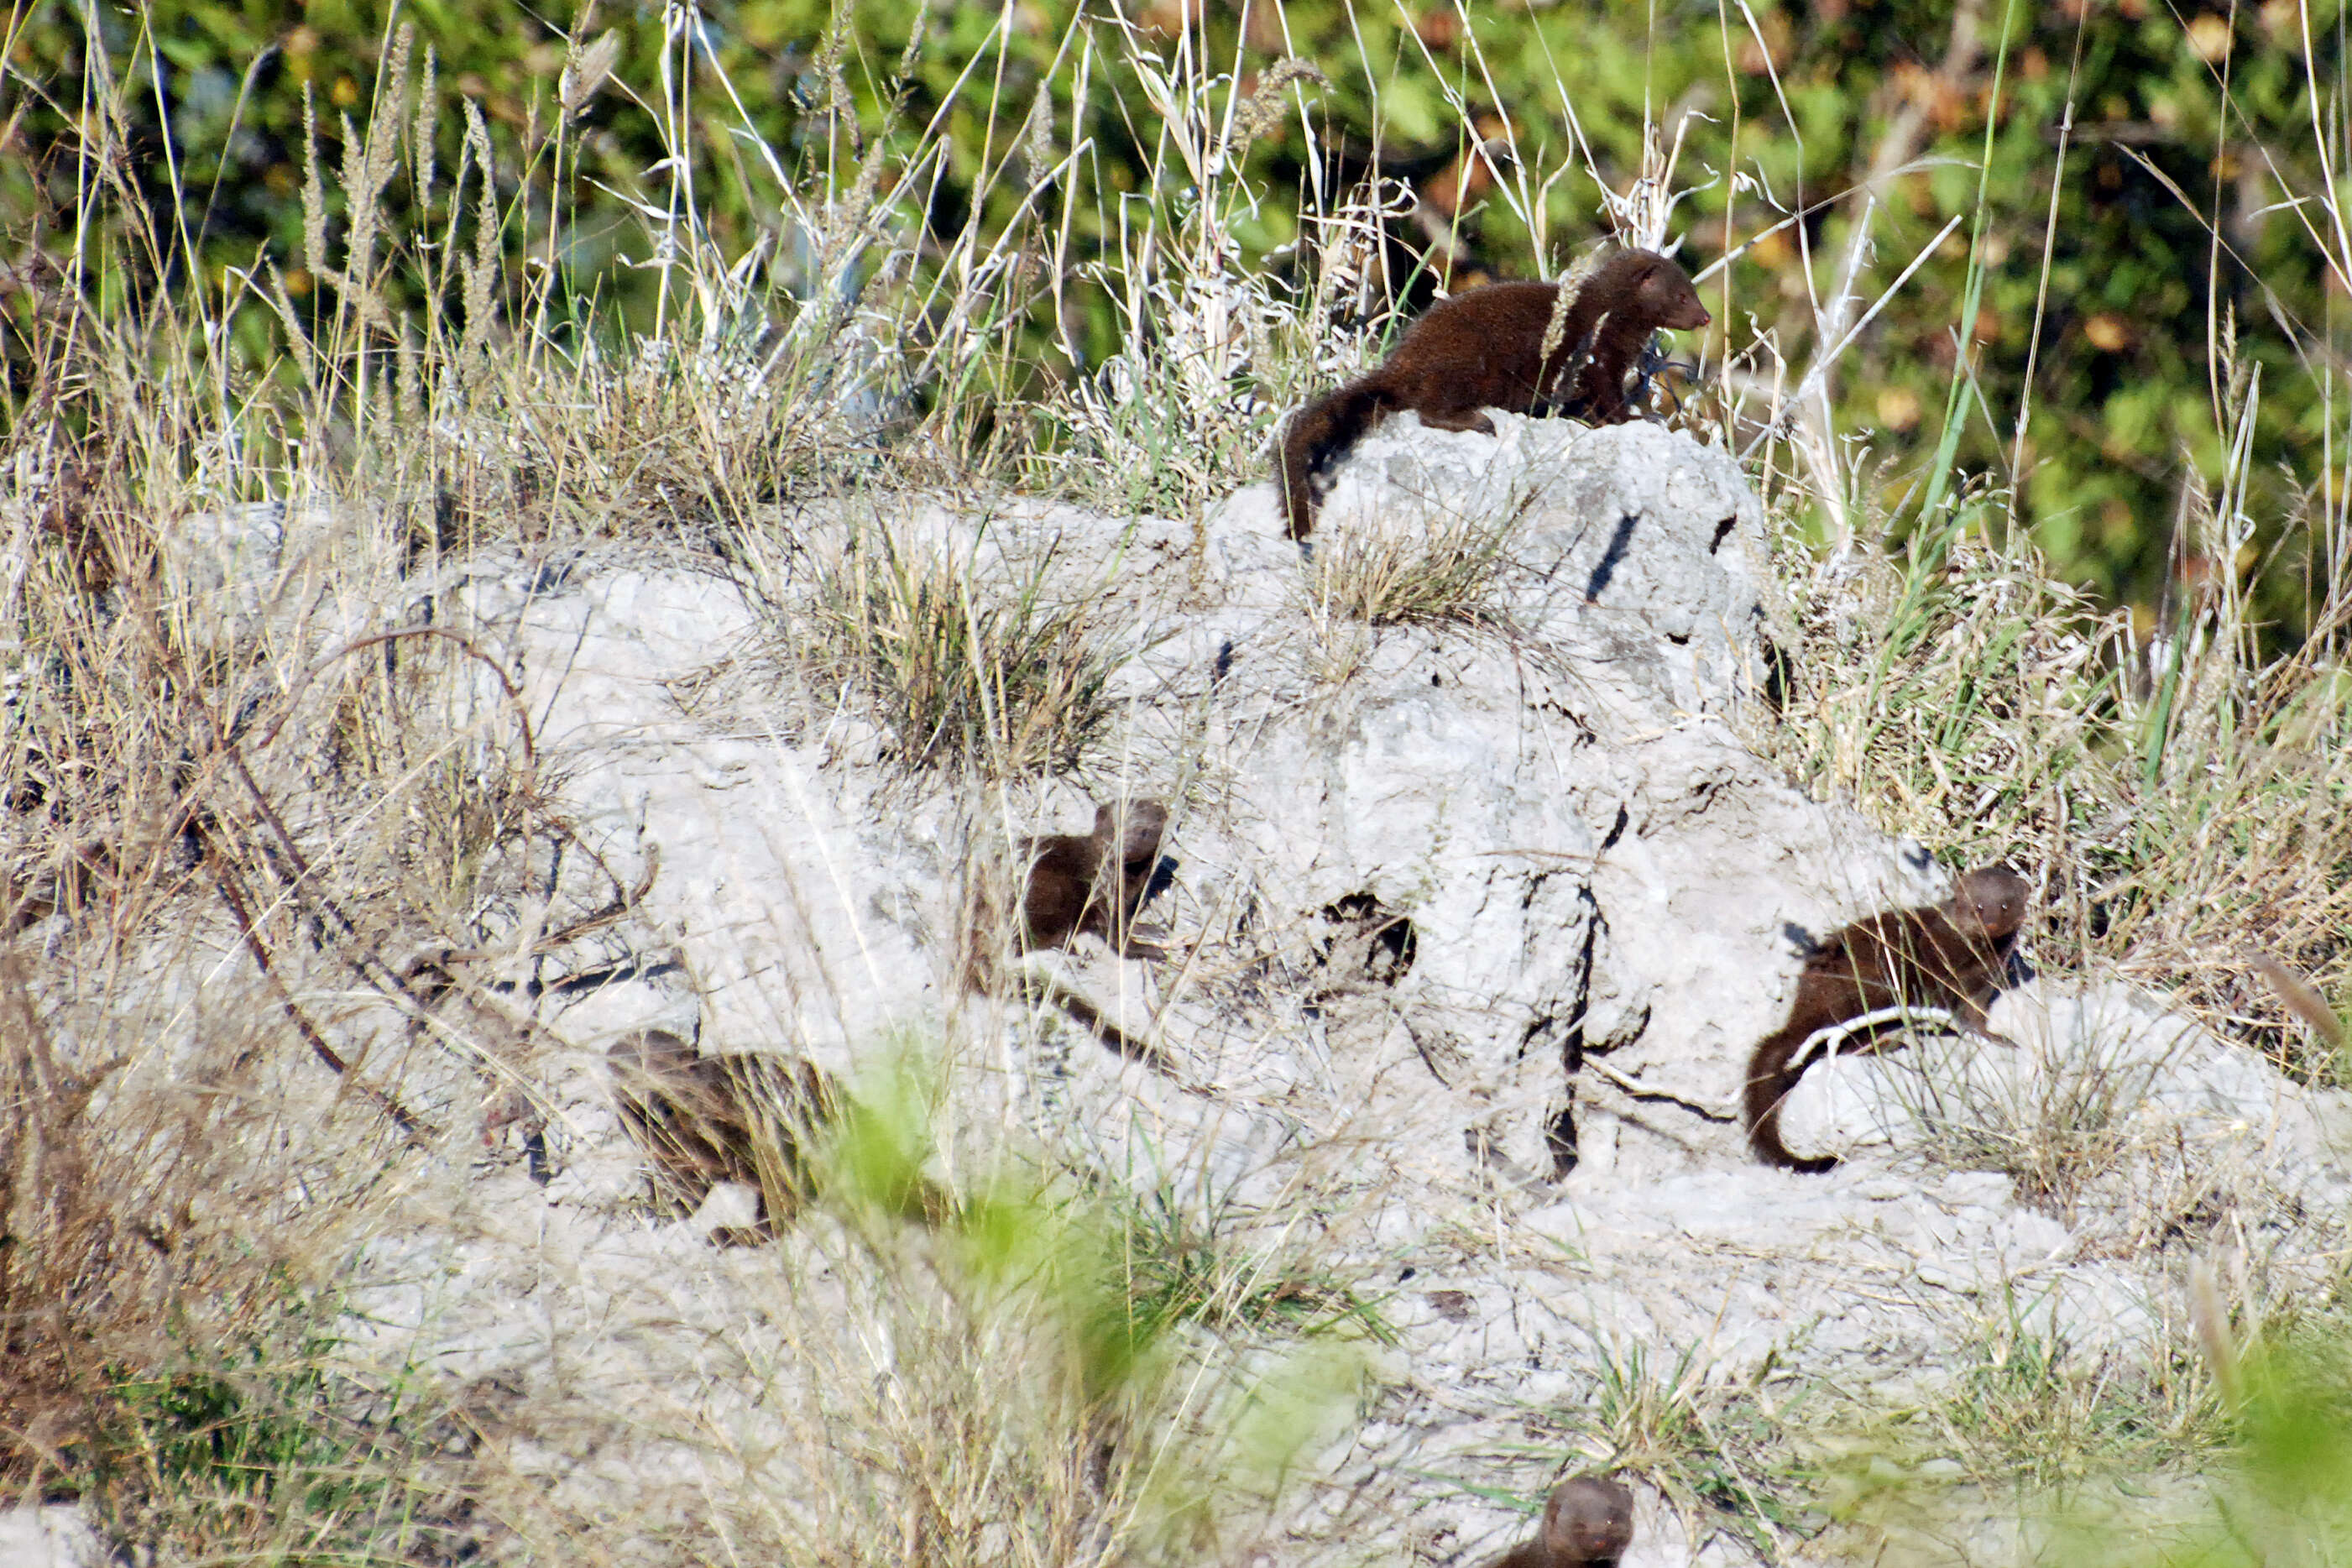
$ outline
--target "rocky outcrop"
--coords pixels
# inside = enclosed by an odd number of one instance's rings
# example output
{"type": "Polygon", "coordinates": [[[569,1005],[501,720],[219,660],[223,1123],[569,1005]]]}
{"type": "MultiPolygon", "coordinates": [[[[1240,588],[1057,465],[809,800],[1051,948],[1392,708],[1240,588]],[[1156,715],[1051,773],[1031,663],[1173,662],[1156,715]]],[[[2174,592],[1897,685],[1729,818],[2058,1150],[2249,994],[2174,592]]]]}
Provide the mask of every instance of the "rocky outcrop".
{"type": "MultiPolygon", "coordinates": [[[[860,496],[781,519],[764,594],[680,565],[586,556],[558,575],[477,562],[448,577],[439,612],[510,662],[520,699],[461,661],[467,701],[524,710],[583,856],[552,868],[516,929],[560,929],[629,886],[644,893],[512,993],[552,1049],[531,1059],[552,1179],[486,1174],[447,1290],[367,1295],[374,1335],[406,1357],[528,1388],[560,1380],[586,1334],[605,1389],[705,1376],[654,1327],[680,1311],[669,1279],[725,1205],[680,1228],[645,1226],[638,1173],[593,1064],[621,1031],[656,1023],[714,1052],[790,1051],[853,1079],[909,1037],[943,1046],[951,1138],[977,1147],[1016,1125],[1064,1163],[1196,1195],[1274,1225],[1307,1201],[1396,1329],[1370,1392],[1284,1526],[1302,1543],[1365,1498],[1399,1561],[1467,1561],[1518,1531],[1477,1489],[1539,1489],[1604,1374],[1697,1363],[1700,1380],[1755,1379],[1765,1399],[1826,1377],[1899,1394],[1933,1390],[2003,1301],[2031,1300],[2073,1342],[2146,1354],[2177,1290],[2163,1226],[2231,1206],[2294,1255],[2311,1216],[2344,1208],[2337,1097],[2300,1089],[2135,993],[2048,974],[1994,1014],[2015,1051],[1977,1042],[1837,1061],[1806,1078],[1783,1122],[1791,1145],[1853,1156],[1822,1178],[1755,1166],[1737,1120],[1746,1052],[1783,1015],[1808,939],[1882,908],[1938,900],[1950,881],[1928,847],[1886,839],[1849,805],[1811,800],[1742,743],[1760,710],[1771,584],[1762,513],[1730,456],[1648,424],[1601,429],[1496,414],[1496,437],[1387,425],[1341,466],[1307,558],[1284,539],[1271,486],[1247,487],[1197,520],[1117,519],[1026,500],[979,509],[860,496]],[[870,713],[794,660],[850,542],[887,537],[902,558],[966,561],[976,582],[1092,605],[1113,648],[1112,719],[1073,777],[964,786],[897,767],[870,713]],[[1171,801],[1171,884],[1145,910],[1175,955],[1149,964],[1099,948],[1036,959],[1172,1058],[1167,1073],[1114,1057],[1055,1012],[966,994],[955,968],[958,877],[976,850],[1037,831],[1083,831],[1095,800],[1122,794],[1171,801]],[[1330,613],[1328,575],[1358,534],[1402,538],[1465,520],[1503,523],[1484,608],[1465,619],[1375,626],[1330,613]],[[2197,1148],[2199,1173],[2146,1153],[2131,1190],[2171,1207],[2156,1216],[2095,1172],[2064,1193],[2001,1163],[2087,1073],[2118,1149],[2197,1148]],[[531,1324],[489,1334],[525,1233],[543,1258],[531,1324]]],[[[1632,1564],[1752,1560],[1697,1515],[1645,1498],[1632,1564]]],[[[414,1092],[462,1096],[438,1039],[402,1025],[414,1092]]],[[[724,1263],[690,1314],[714,1335],[753,1276],[724,1263]]],[[[536,1451],[557,1485],[610,1485],[614,1456],[575,1469],[536,1451]]],[[[757,1400],[728,1397],[726,1420],[758,1427],[757,1400]]]]}

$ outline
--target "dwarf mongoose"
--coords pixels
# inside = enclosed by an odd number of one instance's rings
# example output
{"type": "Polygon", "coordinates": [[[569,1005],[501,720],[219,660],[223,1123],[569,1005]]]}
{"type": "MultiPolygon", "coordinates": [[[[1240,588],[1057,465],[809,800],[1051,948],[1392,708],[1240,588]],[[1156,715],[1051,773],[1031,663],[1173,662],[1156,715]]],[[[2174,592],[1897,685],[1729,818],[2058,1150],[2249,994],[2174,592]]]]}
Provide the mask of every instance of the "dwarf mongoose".
{"type": "Polygon", "coordinates": [[[772,1239],[774,1224],[810,1194],[804,1146],[814,1128],[836,1113],[835,1095],[819,1069],[803,1060],[761,1055],[702,1056],[690,1042],[666,1029],[646,1028],[617,1039],[607,1053],[622,1121],[652,1163],[656,1193],[672,1204],[692,1210],[723,1180],[754,1186],[761,1197],[760,1217],[747,1234],[730,1227],[713,1236],[722,1241],[772,1239]]]}
{"type": "Polygon", "coordinates": [[[1492,1563],[1490,1568],[1612,1568],[1631,1544],[1633,1534],[1633,1498],[1629,1489],[1617,1480],[1601,1478],[1577,1478],[1561,1482],[1549,1496],[1538,1536],[1515,1547],[1492,1563]]]}
{"type": "Polygon", "coordinates": [[[1025,950],[1066,946],[1080,934],[1097,934],[1125,956],[1160,957],[1160,949],[1132,942],[1131,919],[1151,886],[1169,813],[1165,804],[1147,798],[1119,805],[1098,805],[1093,831],[1086,836],[1053,835],[1031,837],[1024,847],[1028,864],[1022,907],[1021,945],[1025,950]]]}
{"type": "MultiPolygon", "coordinates": [[[[1806,959],[1787,1022],[1754,1047],[1743,1100],[1751,1149],[1768,1163],[1803,1172],[1825,1172],[1836,1159],[1796,1157],[1782,1143],[1777,1126],[1781,1100],[1802,1074],[1795,1057],[1810,1036],[1890,1006],[1946,1009],[1971,1032],[1984,1033],[1987,1006],[2003,980],[2031,891],[2026,880],[2008,866],[1995,865],[1967,872],[1945,905],[1884,913],[1841,928],[1806,959]]],[[[1865,1037],[1839,1046],[1837,1049],[1873,1050],[1875,1039],[1865,1037]]]]}
{"type": "Polygon", "coordinates": [[[1630,416],[1624,387],[1626,374],[1658,329],[1697,330],[1712,320],[1686,274],[1674,261],[1652,251],[1612,251],[1587,273],[1561,283],[1503,282],[1473,289],[1436,303],[1412,323],[1388,359],[1374,371],[1302,407],[1284,435],[1280,471],[1290,539],[1305,540],[1312,530],[1317,502],[1314,480],[1339,452],[1391,413],[1412,409],[1430,428],[1495,434],[1483,408],[1575,416],[1596,426],[1624,422],[1630,416]],[[1570,294],[1557,331],[1553,329],[1556,306],[1563,289],[1570,294]]]}
{"type": "MultiPolygon", "coordinates": [[[[968,916],[964,982],[971,989],[1003,994],[998,979],[1007,969],[993,958],[1008,927],[1018,951],[1068,947],[1080,934],[1097,934],[1124,957],[1163,958],[1163,950],[1133,938],[1133,915],[1151,889],[1169,813],[1164,803],[1145,799],[1118,805],[1098,804],[1093,832],[1086,835],[1048,835],[1028,838],[1019,853],[1026,866],[1018,922],[1010,922],[997,907],[982,872],[974,881],[968,916]]],[[[1086,998],[1050,977],[1011,970],[1014,986],[1035,999],[1053,1002],[1124,1057],[1164,1066],[1158,1048],[1122,1031],[1086,998]]]]}

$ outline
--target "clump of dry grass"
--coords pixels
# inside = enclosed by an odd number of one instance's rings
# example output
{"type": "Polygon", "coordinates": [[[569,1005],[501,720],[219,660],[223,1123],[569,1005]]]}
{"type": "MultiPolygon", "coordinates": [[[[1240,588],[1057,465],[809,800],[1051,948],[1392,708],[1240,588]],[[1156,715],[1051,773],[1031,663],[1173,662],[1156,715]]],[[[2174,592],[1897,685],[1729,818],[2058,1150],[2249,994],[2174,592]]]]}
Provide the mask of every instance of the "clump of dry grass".
{"type": "Polygon", "coordinates": [[[1322,531],[1317,535],[1305,584],[1310,610],[1318,620],[1337,616],[1377,626],[1412,625],[1485,626],[1496,620],[1491,600],[1511,533],[1509,522],[1444,509],[1433,516],[1366,521],[1322,531]]]}
{"type": "Polygon", "coordinates": [[[115,1538],[169,1553],[327,1550],[365,1556],[386,1531],[432,1535],[419,1441],[328,1380],[338,1278],[352,1253],[383,1223],[383,1166],[397,1135],[371,1102],[286,1076],[307,1057],[292,1028],[250,982],[204,999],[151,988],[143,1009],[112,988],[62,994],[51,976],[36,982],[12,954],[0,966],[0,1141],[8,1156],[0,1176],[0,1477],[21,1492],[79,1498],[115,1538]]]}
{"type": "Polygon", "coordinates": [[[965,1164],[952,1191],[935,1177],[942,1088],[911,1048],[850,1087],[813,1152],[814,1201],[770,1247],[617,1274],[594,1299],[569,1295],[557,1307],[604,1327],[578,1386],[551,1389],[501,1423],[563,1453],[558,1471],[625,1464],[629,1485],[534,1486],[485,1464],[475,1476],[482,1501],[542,1552],[582,1539],[656,1541],[669,1560],[709,1563],[748,1554],[793,1563],[937,1563],[982,1568],[1068,1568],[1192,1555],[1256,1525],[1279,1493],[1283,1468],[1354,1396],[1353,1334],[1378,1328],[1378,1318],[1293,1246],[1251,1245],[1217,1213],[1107,1185],[1091,1191],[999,1152],[965,1164]],[[677,1378],[681,1321],[708,1327],[684,1349],[698,1373],[689,1390],[677,1378]]]}
{"type": "Polygon", "coordinates": [[[1685,1346],[1670,1363],[1641,1342],[1631,1341],[1594,1343],[1595,1388],[1581,1424],[1611,1469],[1644,1477],[1687,1511],[1706,1510],[1762,1552],[1775,1551],[1796,1510],[1785,1479],[1787,1458],[1778,1453],[1788,1410],[1768,1415],[1759,1405],[1755,1389],[1722,1377],[1702,1345],[1685,1346]]]}
{"type": "Polygon", "coordinates": [[[1858,1440],[1848,1440],[1829,1465],[1829,1500],[1849,1542],[1854,1535],[1897,1552],[1889,1561],[1948,1561],[1949,1530],[1963,1534],[1988,1520],[1987,1496],[2005,1500],[1990,1515],[2038,1531],[2064,1503],[2032,1500],[2096,1493],[2082,1484],[2090,1478],[2189,1453],[2209,1453],[2222,1432],[2211,1390],[2184,1342],[2154,1358],[2077,1343],[2061,1328],[2058,1312],[2020,1294],[2004,1294],[1985,1302],[1948,1380],[1939,1380],[1931,1395],[1858,1440]]]}
{"type": "MultiPolygon", "coordinates": [[[[79,1498],[112,1541],[177,1559],[218,1554],[406,1561],[476,1549],[479,1537],[432,1456],[452,1438],[432,1394],[352,1372],[336,1345],[352,1258],[394,1226],[386,1207],[424,1161],[470,1140],[481,1059],[515,1041],[446,1025],[408,1038],[408,1027],[488,994],[480,968],[461,956],[501,931],[520,880],[566,832],[542,796],[527,726],[496,678],[475,701],[459,695],[488,654],[447,627],[392,638],[329,637],[341,607],[305,592],[178,594],[167,531],[195,521],[163,511],[119,462],[71,486],[68,513],[17,578],[16,647],[0,766],[10,782],[0,832],[8,939],[0,971],[0,1478],[36,1493],[79,1498]],[[440,955],[427,970],[403,965],[411,951],[440,955]]],[[[397,551],[383,532],[360,529],[346,555],[355,590],[383,582],[365,563],[397,551]]],[[[88,450],[123,441],[144,405],[110,407],[88,450]]]]}
{"type": "Polygon", "coordinates": [[[1951,1036],[1920,1042],[1894,1061],[1895,1097],[1924,1132],[1924,1149],[1938,1163],[1954,1169],[1999,1171],[2014,1178],[2018,1200],[2067,1216],[2084,1190],[2118,1169],[2147,1132],[2136,1119],[2164,1062],[2158,1054],[2121,1060],[2099,1035],[2116,1026],[2109,1019],[2101,1027],[2061,1037],[2032,1036],[2026,1043],[1988,1052],[1981,1039],[1951,1036]]]}
{"type": "Polygon", "coordinates": [[[1328,213],[1304,212],[1317,264],[1300,279],[1286,279],[1270,261],[1247,259],[1243,236],[1258,222],[1269,194],[1243,174],[1250,144],[1310,103],[1328,83],[1313,63],[1288,58],[1266,68],[1245,97],[1186,33],[1165,62],[1133,47],[1128,58],[1154,111],[1154,163],[1182,172],[1193,187],[1181,202],[1153,202],[1120,224],[1114,245],[1085,262],[1085,273],[1101,284],[1118,331],[1118,350],[1092,366],[1062,326],[1062,350],[1084,373],[1048,388],[1034,407],[1034,440],[1020,464],[1024,474],[1060,493],[1121,511],[1195,516],[1211,499],[1266,470],[1279,415],[1311,394],[1316,383],[1355,372],[1394,321],[1393,300],[1364,264],[1380,247],[1380,222],[1402,213],[1371,190],[1337,199],[1328,213]]]}
{"type": "Polygon", "coordinates": [[[794,657],[822,688],[853,690],[889,737],[894,760],[909,770],[950,766],[994,776],[1074,768],[1111,716],[1107,689],[1119,654],[1093,597],[1061,584],[1058,553],[1050,548],[1026,564],[983,562],[984,537],[976,534],[968,546],[903,544],[877,524],[854,530],[845,548],[814,573],[803,612],[820,635],[800,642],[794,657]]]}
{"type": "Polygon", "coordinates": [[[2109,803],[2080,798],[2098,758],[2101,714],[2108,700],[2108,653],[2121,620],[2048,576],[2028,542],[2013,536],[1989,542],[1979,530],[1990,521],[1982,500],[1954,519],[1939,550],[1919,541],[1906,556],[1887,552],[1883,531],[1848,554],[1815,563],[1785,534],[1780,546],[1795,640],[1777,650],[1782,669],[1777,714],[1759,715],[1748,739],[1814,792],[1862,799],[1891,830],[1909,833],[1973,865],[2017,855],[2020,864],[2041,865],[2062,853],[2072,826],[2109,803]]]}

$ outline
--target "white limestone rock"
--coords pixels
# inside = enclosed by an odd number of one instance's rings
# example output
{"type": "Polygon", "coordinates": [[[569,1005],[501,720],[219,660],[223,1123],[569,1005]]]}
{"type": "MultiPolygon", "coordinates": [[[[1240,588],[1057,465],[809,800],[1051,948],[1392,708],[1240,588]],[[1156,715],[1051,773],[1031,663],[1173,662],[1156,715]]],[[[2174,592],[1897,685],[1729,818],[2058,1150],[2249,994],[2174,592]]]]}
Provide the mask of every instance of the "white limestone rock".
{"type": "Polygon", "coordinates": [[[0,1510],[0,1568],[98,1568],[112,1560],[81,1507],[68,1504],[23,1504],[0,1510]]]}
{"type": "MultiPolygon", "coordinates": [[[[1055,502],[1001,501],[986,516],[906,498],[849,497],[778,522],[793,549],[766,603],[715,574],[640,558],[457,563],[440,579],[443,614],[506,662],[578,846],[502,911],[554,1165],[541,1186],[507,1160],[444,1166],[431,1221],[370,1255],[352,1352],[502,1390],[550,1415],[500,1450],[516,1473],[585,1516],[626,1495],[657,1521],[740,1493],[798,1508],[786,1411],[803,1409],[811,1324],[864,1331],[858,1270],[791,1234],[770,1248],[710,1248],[700,1222],[652,1215],[596,1058],[628,1028],[671,1027],[710,1051],[794,1052],[863,1081],[911,1040],[943,1061],[942,1163],[976,1170],[1009,1131],[1092,1181],[1216,1218],[1223,1247],[1290,1240],[1301,1226],[1393,1327],[1352,1410],[1260,1547],[1269,1561],[1322,1561],[1317,1551],[1468,1562],[1525,1530],[1492,1488],[1537,1496],[1585,1436],[1605,1368],[1754,1388],[1768,1405],[1812,1384],[1931,1393],[2018,1310],[2087,1352],[2148,1354],[2179,1292],[2163,1227],[2218,1210],[2252,1215],[2283,1259],[2326,1256],[2347,1200],[2342,1097],[2300,1088],[2137,994],[2043,977],[1994,1011],[2014,1050],[1966,1039],[1817,1066],[1783,1114],[1791,1146],[1853,1156],[1822,1177],[1759,1168],[1737,1120],[1748,1052],[1783,1016],[1809,941],[1877,910],[1937,901],[1950,879],[1920,846],[1886,839],[1849,806],[1811,801],[1748,751],[1769,586],[1760,511],[1728,456],[1663,429],[1497,417],[1491,438],[1391,421],[1339,465],[1317,539],[1451,508],[1516,519],[1490,620],[1478,626],[1367,628],[1318,616],[1266,485],[1248,486],[1196,519],[1109,519],[1055,502]],[[1077,777],[1010,782],[975,799],[891,765],[854,698],[787,679],[822,563],[860,529],[1096,609],[1114,647],[1116,717],[1077,777]],[[1144,912],[1174,944],[1166,962],[1123,961],[1089,940],[1040,965],[1167,1049],[1172,1073],[1119,1059],[1054,1009],[966,995],[952,965],[955,884],[976,848],[1087,825],[1094,799],[1124,794],[1170,801],[1172,883],[1144,912]],[[2127,1179],[2062,1197],[1962,1161],[1918,1107],[1966,1103],[1987,1136],[2084,1078],[2107,1082],[2127,1179]],[[530,944],[642,885],[643,896],[554,955],[530,944]]],[[[1733,1533],[1644,1494],[1632,1564],[1752,1563],[1733,1533]]],[[[460,660],[452,712],[505,713],[499,683],[460,660]]],[[[447,1038],[353,1016],[421,1060],[447,1038]]]]}

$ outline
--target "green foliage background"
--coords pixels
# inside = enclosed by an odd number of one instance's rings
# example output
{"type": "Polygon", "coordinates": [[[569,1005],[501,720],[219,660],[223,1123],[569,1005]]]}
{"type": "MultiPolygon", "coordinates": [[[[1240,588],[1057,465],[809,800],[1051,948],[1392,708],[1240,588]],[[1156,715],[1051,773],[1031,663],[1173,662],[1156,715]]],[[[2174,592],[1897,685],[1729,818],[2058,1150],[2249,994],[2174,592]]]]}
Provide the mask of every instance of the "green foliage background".
{"type": "MultiPolygon", "coordinates": [[[[0,103],[0,227],[12,266],[82,247],[110,257],[104,285],[131,292],[185,283],[180,257],[142,257],[130,234],[84,228],[80,148],[102,76],[134,85],[123,104],[140,156],[109,172],[190,244],[210,286],[270,261],[298,300],[330,291],[300,268],[307,90],[324,163],[337,166],[350,123],[367,123],[392,28],[404,19],[434,55],[436,92],[478,105],[499,152],[509,264],[554,258],[566,294],[642,323],[654,305],[640,203],[690,201],[724,255],[766,244],[767,278],[782,296],[807,295],[815,268],[785,193],[845,184],[869,158],[880,194],[919,179],[915,253],[936,258],[972,225],[1042,247],[1043,220],[1003,171],[1071,153],[1073,254],[1096,254],[1119,229],[1124,204],[1188,200],[1181,166],[1154,156],[1152,119],[1118,29],[1165,59],[1183,48],[1245,92],[1284,54],[1316,61],[1330,83],[1294,89],[1289,115],[1250,145],[1248,170],[1267,195],[1238,231],[1244,247],[1284,264],[1299,214],[1377,166],[1447,211],[1472,132],[1509,124],[1528,170],[1572,169],[1548,192],[1549,257],[1504,202],[1473,199],[1455,216],[1454,279],[1555,270],[1601,227],[1598,190],[1572,144],[1571,112],[1600,176],[1622,191],[1639,171],[1644,121],[1687,126],[1675,183],[1697,187],[1677,214],[1695,270],[1799,209],[1811,216],[1734,261],[1725,299],[1799,364],[1861,204],[1846,194],[1893,144],[1906,170],[1880,183],[1862,294],[1873,300],[1956,213],[1981,220],[1982,310],[1961,323],[1972,222],[1942,244],[1840,363],[1834,424],[1895,458],[1877,499],[1895,500],[1935,451],[1964,332],[1982,346],[1956,438],[1964,468],[2008,482],[2030,354],[2034,382],[2019,510],[2063,574],[2144,605],[2161,597],[2183,482],[2210,483],[2222,468],[2221,338],[2263,373],[2253,466],[2273,618],[2301,624],[2313,511],[2344,505],[2324,466],[2345,282],[2330,274],[2323,197],[2347,157],[2341,6],[2282,2],[2205,11],[2132,0],[1962,5],[1847,0],[1755,7],[1709,3],[1431,5],[1428,0],[1138,0],[1134,9],[1031,0],[982,8],[895,0],[740,0],[556,16],[495,1],[228,0],[21,0],[9,14],[0,103]],[[568,36],[582,44],[611,28],[622,45],[612,81],[582,112],[578,161],[548,168],[568,36]],[[672,113],[663,106],[665,44],[691,24],[727,82],[698,56],[672,113]],[[908,169],[901,156],[948,103],[944,167],[908,169]],[[765,168],[738,121],[727,84],[785,168],[765,168]],[[1913,145],[1888,139],[1908,113],[1920,127],[1913,145]]],[[[1079,287],[1054,315],[1041,291],[1009,300],[1031,318],[1014,389],[1076,374],[1118,346],[1115,311],[1079,287]]],[[[25,300],[5,296],[12,417],[26,404],[25,300]]],[[[457,113],[439,112],[434,136],[446,164],[466,133],[457,113]]],[[[451,222],[445,193],[405,218],[433,231],[451,222]]],[[[239,324],[257,363],[270,352],[263,321],[239,324]]]]}

